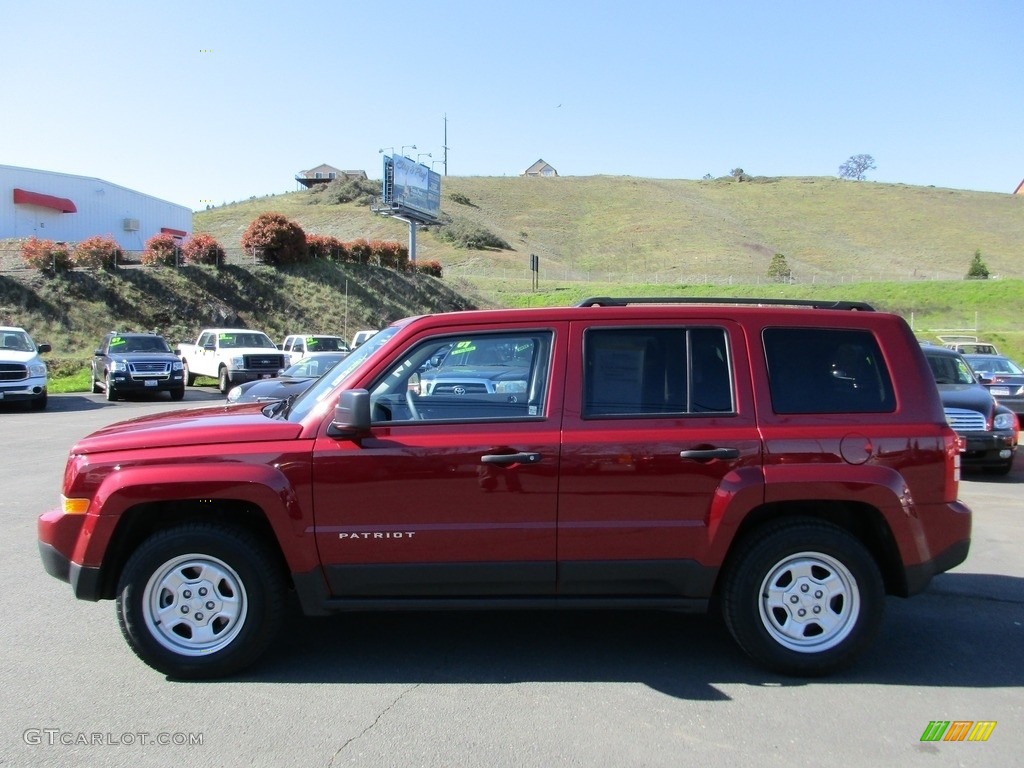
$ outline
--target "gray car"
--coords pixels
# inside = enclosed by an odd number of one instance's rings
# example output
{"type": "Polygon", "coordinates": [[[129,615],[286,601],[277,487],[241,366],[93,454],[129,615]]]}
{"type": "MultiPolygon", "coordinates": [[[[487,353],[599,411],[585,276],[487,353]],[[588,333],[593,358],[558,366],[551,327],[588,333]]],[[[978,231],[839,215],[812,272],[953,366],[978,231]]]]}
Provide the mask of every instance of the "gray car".
{"type": "Polygon", "coordinates": [[[1019,419],[1024,415],[1024,369],[1014,361],[1004,356],[992,354],[965,354],[964,358],[979,377],[990,393],[1000,404],[1015,412],[1019,419]]]}

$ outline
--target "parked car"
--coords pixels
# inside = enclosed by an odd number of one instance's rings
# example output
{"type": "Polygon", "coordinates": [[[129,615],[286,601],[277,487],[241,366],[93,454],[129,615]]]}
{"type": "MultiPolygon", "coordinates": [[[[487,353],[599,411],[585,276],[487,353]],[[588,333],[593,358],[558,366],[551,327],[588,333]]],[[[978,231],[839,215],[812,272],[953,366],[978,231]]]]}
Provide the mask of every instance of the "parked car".
{"type": "MultiPolygon", "coordinates": [[[[114,601],[125,641],[143,662],[174,678],[218,678],[246,668],[272,644],[292,602],[310,616],[342,611],[635,607],[693,611],[719,609],[734,640],[756,662],[784,674],[820,675],[848,665],[868,648],[882,626],[887,594],[909,596],[925,590],[933,576],[963,563],[970,548],[971,511],[959,501],[959,439],[947,422],[925,356],[905,320],[860,303],[705,299],[592,299],[577,307],[466,311],[406,318],[377,333],[286,405],[213,408],[158,414],[101,429],[72,445],[62,477],[59,506],[38,519],[39,552],[47,573],[69,582],[76,598],[114,601]],[[511,351],[526,376],[522,391],[417,395],[411,383],[431,360],[453,347],[511,351]]],[[[928,643],[927,630],[905,641],[928,643]]]]}
{"type": "Polygon", "coordinates": [[[1004,356],[993,354],[965,354],[964,358],[998,402],[1016,413],[1019,420],[1024,416],[1024,369],[1014,361],[1004,356]]]}
{"type": "Polygon", "coordinates": [[[0,326],[0,402],[28,402],[32,410],[41,410],[46,408],[48,396],[48,369],[40,355],[51,351],[51,346],[46,343],[36,344],[31,337],[23,328],[11,326],[0,326]]]}
{"type": "Polygon", "coordinates": [[[91,364],[92,393],[105,392],[107,401],[115,401],[128,394],[156,394],[167,392],[172,400],[182,400],[185,392],[185,376],[181,359],[173,353],[165,339],[156,333],[110,332],[105,335],[96,349],[91,364]]]}
{"type": "Polygon", "coordinates": [[[294,334],[286,337],[280,348],[288,357],[288,365],[292,365],[313,352],[348,352],[349,348],[340,336],[317,334],[294,334]]]}
{"type": "Polygon", "coordinates": [[[354,350],[379,331],[368,328],[367,330],[361,330],[355,333],[352,340],[350,348],[354,350]]]}
{"type": "Polygon", "coordinates": [[[493,394],[521,395],[526,392],[533,352],[533,338],[525,335],[522,339],[504,338],[492,341],[474,339],[458,340],[437,352],[412,383],[415,391],[422,396],[446,394],[469,395],[484,393],[493,394]]]}
{"type": "Polygon", "coordinates": [[[227,394],[227,403],[266,402],[280,400],[297,394],[303,391],[314,381],[333,367],[347,356],[349,352],[313,352],[284,370],[276,377],[244,383],[232,388],[227,394]]]}
{"type": "Polygon", "coordinates": [[[938,388],[947,420],[964,442],[962,460],[964,467],[976,467],[992,473],[1005,474],[1011,470],[1019,437],[1017,416],[1009,409],[997,403],[987,388],[980,383],[974,372],[961,354],[951,349],[935,346],[922,346],[924,353],[938,388]]]}

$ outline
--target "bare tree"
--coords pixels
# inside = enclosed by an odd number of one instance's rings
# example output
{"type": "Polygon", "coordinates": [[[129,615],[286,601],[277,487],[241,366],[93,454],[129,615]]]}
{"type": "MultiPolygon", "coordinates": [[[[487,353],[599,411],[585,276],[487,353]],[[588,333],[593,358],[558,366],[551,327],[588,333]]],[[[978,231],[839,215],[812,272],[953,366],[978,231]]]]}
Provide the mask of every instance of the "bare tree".
{"type": "Polygon", "coordinates": [[[874,158],[870,155],[862,154],[852,156],[839,167],[839,177],[860,181],[865,179],[865,173],[876,168],[874,158]]]}

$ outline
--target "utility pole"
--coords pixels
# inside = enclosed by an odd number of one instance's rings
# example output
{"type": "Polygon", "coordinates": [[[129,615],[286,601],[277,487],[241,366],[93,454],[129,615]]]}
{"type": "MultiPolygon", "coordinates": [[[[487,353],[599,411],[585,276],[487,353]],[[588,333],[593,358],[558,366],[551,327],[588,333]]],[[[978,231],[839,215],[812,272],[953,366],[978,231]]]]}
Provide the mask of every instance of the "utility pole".
{"type": "Polygon", "coordinates": [[[447,134],[447,117],[445,112],[444,117],[444,132],[443,153],[444,159],[443,163],[444,169],[444,173],[445,177],[447,176],[448,164],[447,155],[448,157],[447,134]]]}

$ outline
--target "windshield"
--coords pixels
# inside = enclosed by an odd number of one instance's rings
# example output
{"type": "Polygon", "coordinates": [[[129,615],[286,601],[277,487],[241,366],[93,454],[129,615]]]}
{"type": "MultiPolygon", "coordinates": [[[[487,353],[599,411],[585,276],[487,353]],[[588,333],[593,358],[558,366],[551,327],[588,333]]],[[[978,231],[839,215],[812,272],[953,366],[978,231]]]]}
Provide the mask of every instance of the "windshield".
{"type": "Polygon", "coordinates": [[[963,385],[976,383],[973,373],[965,361],[960,356],[944,355],[925,355],[937,384],[941,385],[958,384],[963,385]]]}
{"type": "Polygon", "coordinates": [[[34,351],[35,347],[32,341],[26,332],[22,331],[8,331],[2,332],[2,342],[0,345],[3,349],[16,351],[29,352],[34,351]]]}
{"type": "Polygon", "coordinates": [[[269,337],[262,333],[248,332],[242,332],[240,333],[223,333],[219,334],[219,342],[221,348],[263,348],[278,349],[269,337]]]}
{"type": "Polygon", "coordinates": [[[297,397],[290,409],[282,413],[283,417],[292,422],[300,421],[322,401],[326,398],[373,354],[399,331],[399,327],[395,326],[379,332],[357,348],[331,369],[328,373],[317,380],[312,386],[297,397]]]}
{"type": "Polygon", "coordinates": [[[158,336],[115,336],[110,339],[109,350],[110,354],[139,353],[143,352],[152,353],[170,353],[170,349],[164,339],[158,336]]]}
{"type": "Polygon", "coordinates": [[[1004,358],[966,357],[968,362],[974,370],[980,372],[1018,375],[1022,374],[1021,368],[1011,360],[1004,358]]]}

